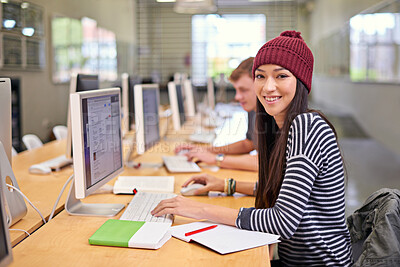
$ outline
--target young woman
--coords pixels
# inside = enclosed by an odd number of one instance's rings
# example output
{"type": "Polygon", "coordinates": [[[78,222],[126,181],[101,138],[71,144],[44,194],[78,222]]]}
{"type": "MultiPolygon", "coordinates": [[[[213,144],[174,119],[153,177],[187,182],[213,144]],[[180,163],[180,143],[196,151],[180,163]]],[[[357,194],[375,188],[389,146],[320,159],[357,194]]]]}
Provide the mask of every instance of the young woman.
{"type": "Polygon", "coordinates": [[[281,262],[285,265],[336,266],[349,266],[352,262],[352,252],[349,233],[345,223],[345,183],[343,163],[333,127],[321,113],[309,110],[307,98],[311,88],[313,65],[313,55],[298,32],[287,31],[263,45],[254,60],[253,71],[254,85],[258,99],[257,106],[257,123],[259,163],[259,178],[257,183],[236,182],[231,179],[224,181],[208,175],[193,176],[183,186],[193,182],[206,184],[204,188],[197,193],[213,190],[227,191],[230,195],[233,191],[250,194],[256,193],[255,208],[242,208],[237,210],[199,203],[181,196],[161,202],[153,211],[153,215],[157,216],[169,213],[199,219],[204,219],[235,226],[242,229],[266,232],[281,235],[281,241],[278,250],[281,262]]]}

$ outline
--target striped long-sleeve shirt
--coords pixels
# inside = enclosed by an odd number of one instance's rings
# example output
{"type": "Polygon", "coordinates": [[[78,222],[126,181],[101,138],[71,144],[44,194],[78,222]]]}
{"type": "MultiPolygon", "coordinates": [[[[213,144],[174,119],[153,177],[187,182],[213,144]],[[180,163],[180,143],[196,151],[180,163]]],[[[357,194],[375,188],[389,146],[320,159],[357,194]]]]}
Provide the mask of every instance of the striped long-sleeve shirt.
{"type": "Polygon", "coordinates": [[[342,158],[333,131],[323,118],[318,113],[305,113],[297,116],[293,121],[289,131],[286,152],[286,167],[283,182],[275,205],[271,208],[264,209],[246,208],[241,208],[236,223],[239,228],[276,234],[281,235],[281,242],[278,247],[278,252],[283,265],[334,266],[349,266],[352,262],[352,252],[349,232],[345,223],[345,184],[342,158]]]}

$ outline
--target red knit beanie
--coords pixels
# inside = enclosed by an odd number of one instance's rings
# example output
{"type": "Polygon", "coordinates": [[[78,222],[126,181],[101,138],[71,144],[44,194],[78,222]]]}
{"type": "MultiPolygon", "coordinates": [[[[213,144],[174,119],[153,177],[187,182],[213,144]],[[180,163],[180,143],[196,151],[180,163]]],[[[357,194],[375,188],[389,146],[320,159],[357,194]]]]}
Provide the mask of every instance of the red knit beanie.
{"type": "Polygon", "coordinates": [[[301,36],[301,32],[291,31],[284,31],[277,37],[269,41],[262,46],[255,57],[252,70],[254,80],[255,76],[255,70],[260,66],[266,64],[272,64],[279,65],[290,71],[294,76],[302,81],[310,93],[311,89],[313,68],[313,61],[314,63],[313,55],[301,36]]]}

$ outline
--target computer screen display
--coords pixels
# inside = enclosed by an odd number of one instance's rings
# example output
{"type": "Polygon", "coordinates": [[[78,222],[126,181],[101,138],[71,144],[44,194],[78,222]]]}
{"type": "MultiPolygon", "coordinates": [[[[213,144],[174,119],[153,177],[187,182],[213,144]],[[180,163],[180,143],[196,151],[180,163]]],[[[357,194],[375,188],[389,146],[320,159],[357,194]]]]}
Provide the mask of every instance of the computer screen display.
{"type": "Polygon", "coordinates": [[[90,98],[82,100],[83,139],[84,143],[86,182],[87,190],[91,187],[115,171],[123,166],[122,159],[122,153],[120,123],[119,95],[109,95],[90,98]]]}
{"type": "Polygon", "coordinates": [[[158,110],[159,106],[159,88],[158,84],[140,84],[134,86],[135,98],[136,134],[136,146],[138,154],[142,154],[160,140],[159,125],[159,114],[158,110]]]}

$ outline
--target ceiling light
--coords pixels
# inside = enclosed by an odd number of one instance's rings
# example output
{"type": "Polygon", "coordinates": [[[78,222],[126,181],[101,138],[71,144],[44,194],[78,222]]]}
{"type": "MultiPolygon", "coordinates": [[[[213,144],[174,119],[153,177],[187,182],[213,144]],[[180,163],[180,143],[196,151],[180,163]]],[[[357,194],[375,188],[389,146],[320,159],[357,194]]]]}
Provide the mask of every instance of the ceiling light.
{"type": "Polygon", "coordinates": [[[35,31],[34,28],[30,27],[26,27],[22,29],[22,34],[26,36],[30,36],[29,37],[33,36],[35,31]]]}
{"type": "Polygon", "coordinates": [[[15,27],[16,23],[16,21],[14,20],[5,19],[4,21],[3,19],[3,24],[4,28],[9,29],[11,29],[15,27]]]}
{"type": "Polygon", "coordinates": [[[176,2],[176,0],[157,0],[157,2],[176,2]]]}
{"type": "Polygon", "coordinates": [[[217,8],[215,4],[214,5],[214,0],[176,0],[176,2],[174,6],[174,11],[178,13],[194,14],[203,13],[207,14],[208,13],[213,13],[217,11],[217,8]]]}

